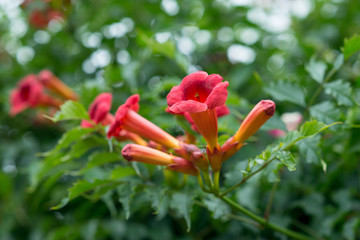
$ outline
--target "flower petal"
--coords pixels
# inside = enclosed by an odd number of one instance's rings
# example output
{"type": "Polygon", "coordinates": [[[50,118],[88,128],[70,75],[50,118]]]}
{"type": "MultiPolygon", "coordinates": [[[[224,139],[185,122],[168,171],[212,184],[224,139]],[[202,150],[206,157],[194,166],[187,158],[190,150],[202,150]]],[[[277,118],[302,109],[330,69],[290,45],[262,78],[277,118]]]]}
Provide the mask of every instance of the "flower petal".
{"type": "Polygon", "coordinates": [[[202,103],[191,100],[186,100],[188,101],[181,101],[171,106],[169,110],[176,113],[182,113],[186,112],[193,113],[206,111],[208,107],[207,106],[205,103],[202,103]]]}
{"type": "Polygon", "coordinates": [[[186,100],[185,99],[184,92],[182,86],[180,85],[178,86],[174,86],[171,90],[167,96],[167,101],[169,106],[171,106],[180,101],[186,100]]]}
{"type": "Polygon", "coordinates": [[[224,105],[226,101],[228,93],[227,88],[229,84],[227,81],[226,81],[217,85],[212,91],[208,97],[205,103],[206,103],[209,109],[212,109],[216,107],[224,105]]]}

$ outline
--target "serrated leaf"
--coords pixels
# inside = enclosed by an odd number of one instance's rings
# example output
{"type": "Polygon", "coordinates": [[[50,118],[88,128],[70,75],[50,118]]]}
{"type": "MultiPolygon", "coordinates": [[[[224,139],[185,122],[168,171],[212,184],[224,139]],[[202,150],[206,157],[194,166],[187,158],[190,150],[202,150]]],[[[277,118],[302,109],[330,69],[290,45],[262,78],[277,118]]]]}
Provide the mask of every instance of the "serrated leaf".
{"type": "Polygon", "coordinates": [[[138,182],[134,181],[130,181],[123,184],[118,187],[117,191],[119,195],[119,202],[122,204],[125,211],[126,218],[127,220],[130,216],[131,210],[130,204],[132,199],[136,192],[136,189],[138,185],[138,182]]]}
{"type": "Polygon", "coordinates": [[[321,164],[320,163],[320,148],[318,147],[320,142],[321,137],[318,135],[312,138],[307,138],[300,141],[297,144],[299,148],[300,153],[305,157],[307,163],[313,163],[317,165],[321,164]]]}
{"type": "Polygon", "coordinates": [[[190,231],[191,225],[191,223],[190,214],[192,210],[192,206],[193,202],[191,196],[184,193],[176,193],[173,195],[172,196],[170,205],[172,209],[176,210],[178,214],[184,217],[187,227],[187,231],[190,231]]]}
{"type": "Polygon", "coordinates": [[[286,165],[289,171],[293,171],[296,170],[296,162],[294,158],[291,153],[292,152],[286,151],[278,151],[276,154],[276,158],[277,158],[286,165]]]}
{"type": "Polygon", "coordinates": [[[218,198],[217,198],[213,196],[209,196],[208,199],[206,199],[203,201],[206,206],[211,213],[212,211],[212,215],[214,219],[219,219],[231,213],[231,211],[230,207],[218,198]]]}
{"type": "Polygon", "coordinates": [[[299,85],[293,83],[282,81],[281,81],[274,83],[275,82],[270,83],[270,86],[264,88],[266,89],[263,89],[275,99],[279,101],[287,101],[301,106],[305,106],[305,96],[303,91],[299,85]]]}
{"type": "Polygon", "coordinates": [[[324,80],[325,74],[327,67],[325,63],[320,61],[316,61],[314,57],[313,56],[310,60],[310,61],[306,66],[305,68],[310,75],[312,79],[319,83],[322,83],[324,80]]]}
{"type": "Polygon", "coordinates": [[[353,104],[353,101],[351,97],[351,87],[349,82],[344,82],[344,81],[340,79],[326,84],[325,85],[325,93],[332,95],[337,101],[339,105],[350,106],[354,105],[353,104]]]}
{"type": "Polygon", "coordinates": [[[146,194],[147,194],[153,208],[156,212],[155,212],[157,215],[159,219],[161,219],[167,214],[170,202],[170,200],[168,194],[167,194],[165,189],[161,189],[160,187],[150,187],[146,189],[146,194]]]}
{"type": "Polygon", "coordinates": [[[310,115],[314,117],[320,121],[325,123],[328,124],[332,123],[336,121],[340,118],[340,110],[332,103],[328,101],[325,101],[311,107],[310,108],[310,115]]]}
{"type": "Polygon", "coordinates": [[[308,121],[303,124],[300,129],[300,135],[303,136],[310,136],[315,134],[319,132],[322,128],[326,126],[326,124],[319,122],[315,120],[311,121],[308,121]]]}
{"type": "Polygon", "coordinates": [[[346,60],[351,56],[356,53],[356,52],[360,50],[360,36],[356,35],[355,35],[349,39],[345,39],[344,43],[344,47],[342,49],[345,59],[346,60]]]}
{"type": "Polygon", "coordinates": [[[60,106],[60,111],[56,113],[56,114],[51,120],[55,122],[63,120],[76,120],[76,119],[80,120],[84,119],[89,120],[89,116],[86,110],[82,104],[74,101],[69,100],[64,103],[64,104],[60,106]]]}

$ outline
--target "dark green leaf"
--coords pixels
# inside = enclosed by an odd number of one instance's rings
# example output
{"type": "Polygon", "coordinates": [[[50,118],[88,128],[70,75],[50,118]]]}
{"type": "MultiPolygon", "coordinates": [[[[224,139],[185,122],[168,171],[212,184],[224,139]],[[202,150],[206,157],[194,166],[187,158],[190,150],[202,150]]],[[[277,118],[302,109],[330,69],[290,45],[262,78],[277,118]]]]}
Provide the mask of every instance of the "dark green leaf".
{"type": "Polygon", "coordinates": [[[300,153],[305,157],[307,163],[312,163],[318,165],[320,164],[320,151],[319,147],[320,139],[321,139],[320,135],[318,135],[311,138],[307,138],[300,141],[297,144],[299,148],[300,153]]]}
{"type": "Polygon", "coordinates": [[[174,193],[176,194],[172,195],[171,202],[170,204],[171,208],[176,210],[178,214],[184,217],[185,221],[187,225],[187,230],[189,231],[191,227],[191,223],[190,214],[192,210],[192,203],[193,205],[192,199],[190,196],[190,195],[183,193],[174,193]]]}
{"type": "Polygon", "coordinates": [[[203,201],[206,206],[211,213],[212,211],[212,215],[214,219],[219,219],[231,213],[231,211],[230,207],[218,198],[217,198],[213,196],[209,196],[208,199],[206,199],[203,201]]]}

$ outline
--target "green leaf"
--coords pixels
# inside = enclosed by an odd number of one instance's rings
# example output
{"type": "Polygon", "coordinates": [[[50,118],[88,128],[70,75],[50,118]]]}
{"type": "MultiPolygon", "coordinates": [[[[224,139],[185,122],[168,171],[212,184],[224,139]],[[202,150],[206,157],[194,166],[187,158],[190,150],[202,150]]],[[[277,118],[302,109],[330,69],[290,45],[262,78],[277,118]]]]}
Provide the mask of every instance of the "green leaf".
{"type": "Polygon", "coordinates": [[[69,202],[74,199],[90,191],[92,191],[99,187],[104,187],[110,185],[115,186],[121,183],[110,180],[101,180],[97,179],[93,182],[89,182],[85,180],[80,180],[74,184],[72,188],[68,189],[68,197],[62,199],[60,203],[56,206],[52,207],[51,210],[56,210],[61,208],[65,206],[69,202]]]}
{"type": "Polygon", "coordinates": [[[305,68],[310,75],[312,79],[319,83],[322,83],[324,80],[325,74],[327,67],[325,63],[318,61],[317,62],[313,56],[310,60],[310,61],[306,66],[305,68]]]}
{"type": "Polygon", "coordinates": [[[192,199],[190,196],[184,193],[176,193],[172,196],[171,201],[171,205],[170,203],[171,208],[177,211],[177,213],[183,217],[184,217],[185,221],[187,225],[187,230],[190,231],[191,225],[190,212],[191,214],[192,208],[192,203],[193,205],[192,199]]]}
{"type": "Polygon", "coordinates": [[[353,101],[351,97],[351,87],[349,82],[344,82],[344,81],[340,79],[326,84],[325,85],[325,93],[332,95],[337,101],[339,105],[350,106],[354,105],[353,104],[353,101]]]}
{"type": "Polygon", "coordinates": [[[292,152],[286,151],[278,151],[276,154],[276,158],[277,158],[286,165],[289,171],[293,171],[296,170],[296,163],[294,158],[291,153],[292,152]]]}
{"type": "Polygon", "coordinates": [[[75,141],[79,140],[85,135],[94,131],[94,129],[84,129],[80,127],[76,127],[64,133],[60,140],[58,142],[56,146],[52,150],[48,152],[43,154],[43,155],[48,156],[60,150],[68,147],[75,141]]]}
{"type": "Polygon", "coordinates": [[[122,166],[122,167],[117,168],[112,171],[111,175],[111,179],[118,179],[123,178],[129,176],[136,175],[136,173],[134,169],[128,166],[126,167],[122,166]]]}
{"type": "Polygon", "coordinates": [[[203,201],[206,206],[211,213],[212,211],[212,215],[214,219],[219,219],[231,213],[231,211],[230,207],[218,198],[215,197],[210,195],[208,198],[203,201]]]}
{"type": "Polygon", "coordinates": [[[267,87],[266,86],[264,90],[274,98],[280,101],[287,101],[301,106],[305,106],[305,96],[303,90],[296,84],[288,82],[282,81],[280,81],[275,83],[273,82],[269,84],[271,85],[267,87]]]}
{"type": "Polygon", "coordinates": [[[320,148],[318,147],[320,143],[321,138],[320,135],[318,135],[316,136],[311,138],[307,138],[300,141],[297,144],[299,148],[300,153],[305,157],[307,163],[313,163],[317,165],[321,164],[320,163],[320,148]]]}
{"type": "Polygon", "coordinates": [[[119,202],[122,204],[125,211],[126,218],[127,220],[130,216],[131,210],[130,204],[131,206],[131,201],[134,196],[136,193],[136,189],[138,185],[138,182],[136,181],[130,181],[120,185],[117,189],[117,191],[119,195],[119,202]]]}
{"type": "Polygon", "coordinates": [[[82,104],[81,103],[69,100],[70,101],[66,101],[60,108],[60,111],[56,113],[56,114],[51,120],[55,122],[63,120],[72,120],[76,119],[80,120],[84,119],[89,120],[89,116],[86,110],[82,104]]]}
{"type": "Polygon", "coordinates": [[[333,64],[333,69],[335,70],[339,70],[344,63],[344,56],[343,54],[339,54],[337,58],[335,60],[333,64]]]}
{"type": "Polygon", "coordinates": [[[311,107],[310,108],[310,115],[314,117],[320,121],[325,123],[328,124],[332,123],[336,121],[340,118],[340,111],[332,102],[328,101],[325,101],[311,107]]]}
{"type": "Polygon", "coordinates": [[[167,214],[170,202],[170,200],[169,196],[166,192],[166,189],[162,189],[162,188],[157,186],[155,187],[150,187],[145,190],[151,203],[151,205],[155,211],[155,215],[156,213],[159,219],[160,219],[164,217],[167,214]]]}
{"type": "Polygon", "coordinates": [[[94,167],[103,165],[109,163],[117,162],[121,160],[121,158],[119,155],[119,154],[112,152],[102,152],[98,153],[98,152],[89,157],[89,161],[85,168],[82,169],[82,172],[84,172],[94,167]]]}
{"type": "Polygon", "coordinates": [[[355,35],[349,39],[345,39],[344,43],[344,47],[342,49],[343,53],[345,57],[345,60],[347,60],[347,59],[358,51],[360,50],[360,36],[356,35],[355,35]]]}
{"type": "Polygon", "coordinates": [[[303,136],[310,136],[320,132],[322,128],[323,128],[327,125],[325,123],[319,122],[315,120],[311,121],[308,121],[303,124],[300,129],[300,135],[303,136]]]}

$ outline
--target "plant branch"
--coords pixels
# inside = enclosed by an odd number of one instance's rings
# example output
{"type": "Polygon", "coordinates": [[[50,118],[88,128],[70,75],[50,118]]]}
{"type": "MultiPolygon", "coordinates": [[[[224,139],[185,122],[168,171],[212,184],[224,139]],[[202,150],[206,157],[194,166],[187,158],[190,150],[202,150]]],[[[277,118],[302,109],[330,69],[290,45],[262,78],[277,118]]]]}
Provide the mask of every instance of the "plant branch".
{"type": "Polygon", "coordinates": [[[254,220],[263,226],[284,234],[289,237],[293,239],[302,240],[310,240],[314,238],[312,238],[307,236],[282,227],[267,221],[267,220],[258,216],[245,208],[232,200],[226,196],[216,195],[217,197],[229,205],[234,209],[235,209],[239,211],[250,218],[254,220]]]}
{"type": "Polygon", "coordinates": [[[268,161],[262,166],[258,169],[245,177],[238,183],[232,187],[220,194],[221,197],[234,190],[238,187],[243,184],[250,178],[256,174],[261,171],[269,165],[272,161],[276,159],[276,157],[274,157],[268,161]]]}

